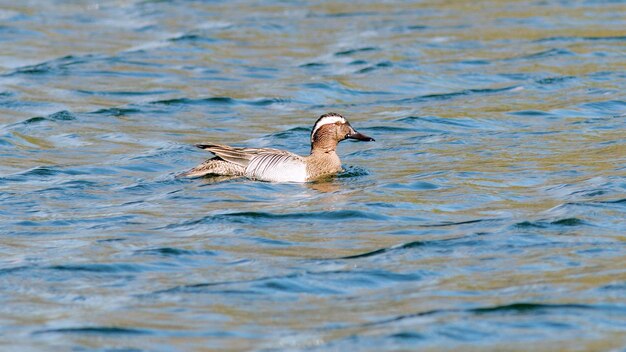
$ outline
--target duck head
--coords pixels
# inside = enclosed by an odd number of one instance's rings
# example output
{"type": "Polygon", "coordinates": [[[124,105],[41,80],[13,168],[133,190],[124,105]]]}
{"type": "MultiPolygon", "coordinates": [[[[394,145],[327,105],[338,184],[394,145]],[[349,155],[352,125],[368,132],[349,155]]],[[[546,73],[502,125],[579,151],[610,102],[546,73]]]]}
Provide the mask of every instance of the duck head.
{"type": "Polygon", "coordinates": [[[334,150],[337,144],[338,143],[346,139],[354,139],[360,141],[376,141],[372,138],[356,131],[344,117],[339,114],[333,112],[321,115],[314,125],[311,134],[311,143],[312,149],[321,148],[334,150]]]}

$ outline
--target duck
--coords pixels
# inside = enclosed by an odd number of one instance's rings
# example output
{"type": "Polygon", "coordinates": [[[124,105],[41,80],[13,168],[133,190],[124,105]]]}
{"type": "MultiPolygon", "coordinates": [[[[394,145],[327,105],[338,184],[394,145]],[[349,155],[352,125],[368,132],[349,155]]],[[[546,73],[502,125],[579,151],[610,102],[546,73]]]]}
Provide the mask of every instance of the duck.
{"type": "Polygon", "coordinates": [[[374,138],[365,135],[356,131],[340,113],[329,112],[320,116],[313,126],[310,136],[311,147],[309,156],[303,156],[282,150],[270,148],[257,148],[235,147],[219,144],[208,143],[196,144],[196,147],[214,153],[214,157],[209,159],[192,169],[181,174],[181,177],[223,176],[240,177],[245,177],[251,180],[273,182],[291,182],[300,183],[309,182],[332,176],[342,171],[341,162],[336,150],[339,142],[348,139],[360,141],[375,141],[374,138]]]}

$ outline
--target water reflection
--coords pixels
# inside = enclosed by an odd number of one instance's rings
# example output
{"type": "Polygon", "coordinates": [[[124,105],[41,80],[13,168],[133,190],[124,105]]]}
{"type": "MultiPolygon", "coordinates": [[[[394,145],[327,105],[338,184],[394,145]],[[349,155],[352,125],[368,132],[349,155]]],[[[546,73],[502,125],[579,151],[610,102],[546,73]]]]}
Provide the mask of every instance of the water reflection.
{"type": "MultiPolygon", "coordinates": [[[[322,180],[317,182],[309,183],[306,184],[307,187],[313,190],[324,193],[335,193],[340,190],[342,189],[342,185],[338,182],[333,182],[333,179],[328,179],[326,180],[322,180]]],[[[332,201],[332,198],[327,200],[332,201]]]]}

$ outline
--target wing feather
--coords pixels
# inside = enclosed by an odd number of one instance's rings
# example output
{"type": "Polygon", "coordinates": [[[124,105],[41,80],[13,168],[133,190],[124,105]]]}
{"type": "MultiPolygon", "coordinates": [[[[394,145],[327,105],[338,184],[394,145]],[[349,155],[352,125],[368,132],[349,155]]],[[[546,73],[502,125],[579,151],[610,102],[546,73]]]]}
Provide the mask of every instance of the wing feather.
{"type": "MultiPolygon", "coordinates": [[[[289,152],[271,148],[251,148],[233,147],[225,145],[205,143],[207,144],[197,144],[196,147],[209,151],[216,155],[218,157],[224,160],[241,166],[245,168],[248,167],[253,159],[260,157],[267,158],[267,156],[275,156],[279,157],[282,156],[294,158],[301,158],[297,155],[289,152]]],[[[263,165],[266,167],[269,165],[263,165]]]]}

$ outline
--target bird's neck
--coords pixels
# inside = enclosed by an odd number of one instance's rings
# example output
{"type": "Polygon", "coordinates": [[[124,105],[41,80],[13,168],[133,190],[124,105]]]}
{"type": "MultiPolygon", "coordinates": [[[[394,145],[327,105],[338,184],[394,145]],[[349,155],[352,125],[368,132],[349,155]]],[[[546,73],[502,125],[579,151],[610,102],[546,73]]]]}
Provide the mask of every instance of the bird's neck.
{"type": "Polygon", "coordinates": [[[311,155],[317,154],[321,154],[336,153],[337,141],[329,136],[321,136],[315,139],[311,145],[311,155]]]}

